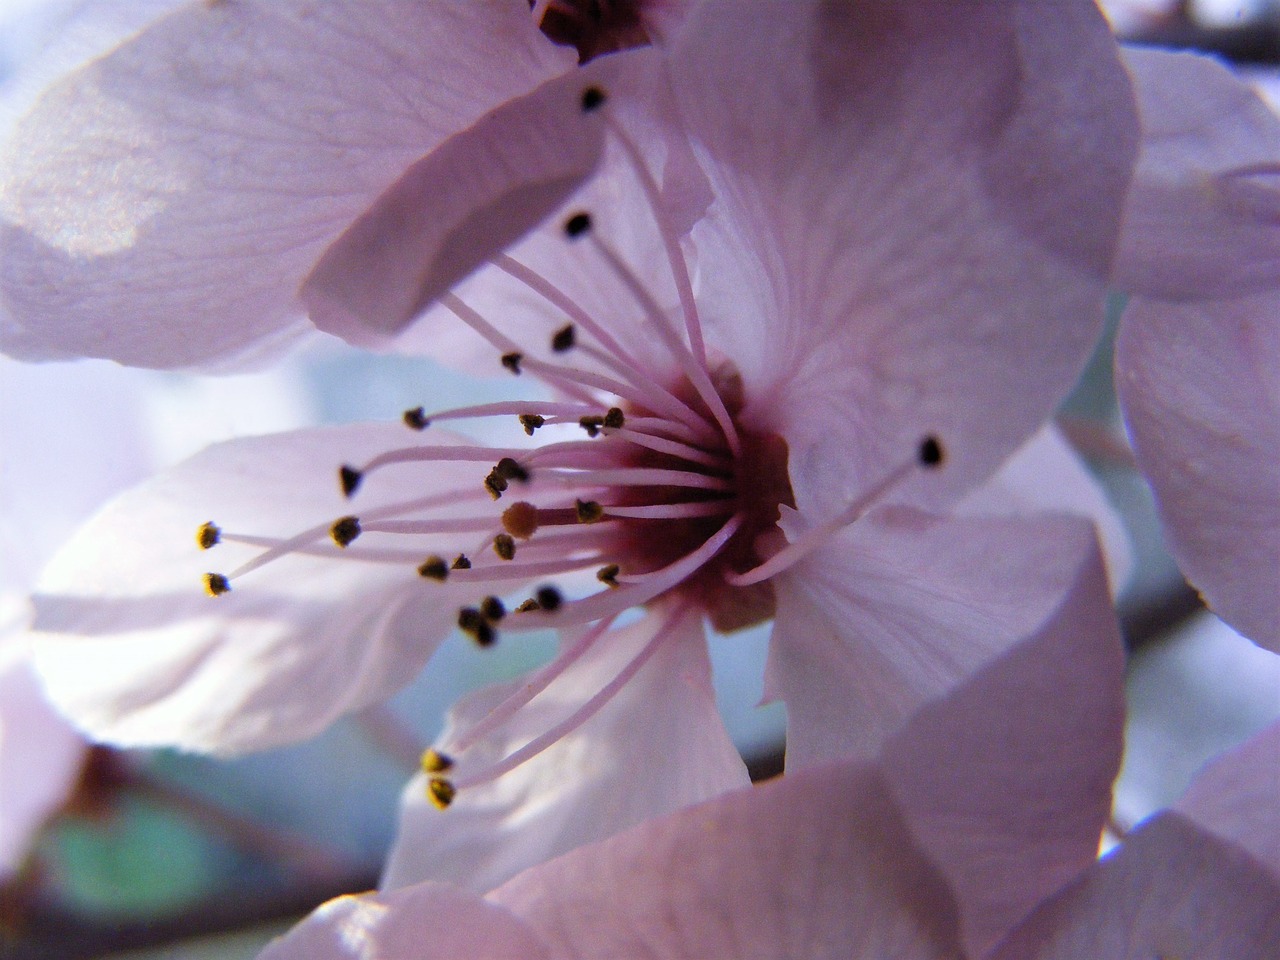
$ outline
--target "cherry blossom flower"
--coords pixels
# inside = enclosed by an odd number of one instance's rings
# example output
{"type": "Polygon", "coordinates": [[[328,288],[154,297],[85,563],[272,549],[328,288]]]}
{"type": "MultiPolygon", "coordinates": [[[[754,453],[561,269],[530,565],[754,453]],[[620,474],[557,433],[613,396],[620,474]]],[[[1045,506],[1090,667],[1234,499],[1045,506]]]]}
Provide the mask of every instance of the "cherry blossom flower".
{"type": "Polygon", "coordinates": [[[1154,489],[1170,546],[1184,572],[1219,616],[1263,647],[1280,652],[1280,460],[1274,455],[1280,440],[1280,238],[1276,217],[1280,166],[1280,121],[1251,89],[1214,60],[1192,55],[1133,50],[1126,54],[1139,96],[1144,130],[1143,150],[1127,208],[1116,283],[1133,295],[1122,320],[1116,359],[1117,386],[1139,463],[1154,489]]]}
{"type": "MultiPolygon", "coordinates": [[[[393,88],[358,139],[392,136],[388,149],[319,148],[309,119],[389,81],[367,35],[327,18],[278,47],[272,21],[245,35],[263,64],[261,86],[231,85],[225,122],[257,129],[245,105],[285,101],[298,119],[258,154],[231,136],[197,166],[213,177],[195,191],[147,171],[120,180],[155,218],[106,234],[58,232],[78,252],[71,290],[102,290],[77,269],[128,278],[98,297],[49,301],[59,267],[34,240],[57,217],[17,219],[10,297],[60,318],[51,330],[99,334],[123,360],[171,364],[217,359],[274,339],[299,301],[317,326],[357,343],[417,346],[541,381],[552,397],[442,410],[409,409],[403,426],[351,426],[234,441],[211,449],[122,498],[92,521],[49,568],[38,597],[39,667],[60,703],[90,729],[117,742],[237,752],[301,737],[408,682],[455,623],[484,647],[551,627],[563,637],[559,657],[527,679],[465,698],[426,764],[424,790],[457,826],[500,823],[524,839],[495,862],[475,853],[472,882],[483,887],[545,856],[744,783],[746,774],[713,711],[703,620],[727,630],[774,618],[769,691],[789,707],[788,764],[873,753],[918,709],[1021,642],[1071,629],[1114,640],[1110,596],[1091,523],[1059,514],[1026,516],[1026,496],[975,516],[963,506],[1037,431],[1075,380],[1096,336],[1137,131],[1113,40],[1092,4],[1007,4],[822,5],[700,6],[668,48],[604,56],[496,107],[443,142],[391,109],[422,92],[393,88]],[[461,438],[441,425],[484,416],[506,417],[512,441],[497,447],[461,438]],[[336,38],[360,40],[297,77],[280,67],[336,38]],[[430,150],[375,199],[415,143],[430,150]]],[[[177,46],[197,62],[227,14],[171,19],[61,93],[69,99],[105,84],[139,99],[177,46]]],[[[162,91],[155,115],[207,121],[206,88],[237,62],[223,46],[179,87],[186,114],[162,91]]],[[[548,75],[524,64],[493,72],[490,104],[548,75]]],[[[446,41],[426,26],[391,39],[424,64],[446,41]]],[[[458,131],[459,105],[413,107],[458,131]]],[[[478,22],[463,17],[458,43],[480,41],[478,22]]],[[[1088,748],[1108,756],[1115,743],[1101,735],[1088,748]]],[[[421,863],[392,868],[407,883],[421,863]]]]}
{"type": "Polygon", "coordinates": [[[1036,908],[1088,869],[1094,860],[1117,755],[1101,756],[1094,748],[1105,728],[1120,721],[1123,659],[1118,643],[1064,624],[1060,631],[1014,647],[912,717],[871,758],[816,765],[762,786],[741,790],[531,868],[483,897],[438,882],[334,900],[264,951],[263,960],[393,956],[666,957],[981,957],[1036,908]],[[1045,750],[1047,743],[1076,744],[1070,751],[1045,750]]]}

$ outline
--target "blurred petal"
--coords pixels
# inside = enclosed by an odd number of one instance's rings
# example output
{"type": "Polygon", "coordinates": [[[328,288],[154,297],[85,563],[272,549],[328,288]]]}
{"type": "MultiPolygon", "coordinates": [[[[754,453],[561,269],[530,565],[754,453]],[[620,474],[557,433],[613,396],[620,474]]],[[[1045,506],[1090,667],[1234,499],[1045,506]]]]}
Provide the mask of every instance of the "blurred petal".
{"type": "Polygon", "coordinates": [[[390,893],[340,897],[325,904],[265,950],[258,960],[409,960],[453,960],[460,957],[469,960],[545,960],[550,956],[535,935],[509,912],[464,891],[431,883],[390,893]]]}
{"type": "Polygon", "coordinates": [[[1216,60],[1194,54],[1129,48],[1124,57],[1135,82],[1143,130],[1142,152],[1125,209],[1125,220],[1114,282],[1117,287],[1135,294],[1171,300],[1233,298],[1276,287],[1280,275],[1280,121],[1251,87],[1216,60]]]}
{"type": "Polygon", "coordinates": [[[4,349],[27,356],[96,355],[138,365],[173,367],[218,361],[261,348],[303,329],[296,289],[323,249],[415,160],[494,106],[569,68],[573,57],[539,35],[522,3],[414,4],[392,1],[320,4],[279,0],[269,4],[189,4],[123,47],[52,88],[17,129],[2,156],[7,174],[0,200],[0,284],[9,314],[4,349]]]}
{"type": "MultiPolygon", "coordinates": [[[[53,699],[88,731],[121,745],[167,744],[228,753],[280,744],[315,734],[337,716],[386,695],[412,679],[453,624],[459,604],[448,586],[423,582],[410,562],[390,564],[361,560],[375,536],[365,536],[340,554],[325,532],[334,519],[353,510],[340,494],[335,468],[393,446],[405,431],[382,425],[356,425],[237,440],[215,446],[127,493],[103,510],[56,556],[37,589],[35,658],[53,699]],[[220,597],[207,597],[200,586],[205,571],[225,572],[262,551],[241,543],[226,541],[207,553],[196,548],[196,528],[213,518],[235,533],[285,538],[319,524],[315,554],[291,553],[247,575],[251,580],[220,597]]],[[[369,479],[356,504],[361,509],[422,496],[421,476],[389,469],[369,479]]],[[[437,492],[476,483],[474,466],[436,465],[437,492]]]]}
{"type": "Polygon", "coordinates": [[[1238,630],[1269,650],[1280,651],[1280,484],[1280,372],[1280,291],[1235,299],[1175,304],[1136,299],[1123,316],[1116,356],[1117,386],[1139,463],[1154,490],[1170,548],[1189,580],[1202,592],[1211,609],[1238,630]]]}
{"type": "Polygon", "coordinates": [[[1207,960],[1273,960],[1280,937],[1280,882],[1242,852],[1200,830],[1177,813],[1158,816],[1133,833],[1119,847],[1058,896],[1046,903],[992,955],[992,960],[1148,960],[1155,957],[1207,960]]]}
{"type": "Polygon", "coordinates": [[[1082,643],[1110,643],[1116,630],[1093,531],[1088,521],[1064,517],[940,519],[906,508],[887,508],[868,515],[776,580],[778,607],[769,665],[770,691],[785,700],[788,708],[788,768],[844,755],[869,755],[923,704],[949,693],[954,687],[1025,640],[1056,637],[1066,619],[1084,617],[1089,627],[1078,639],[1082,643]]]}
{"type": "Polygon", "coordinates": [[[1106,282],[1137,137],[1127,80],[1105,22],[1091,3],[955,3],[937,1],[905,4],[790,3],[785,17],[757,11],[770,30],[744,31],[742,5],[702,5],[673,53],[674,90],[717,197],[708,220],[694,231],[708,340],[734,359],[748,390],[744,420],[769,423],[789,441],[793,484],[799,509],[831,510],[934,432],[948,448],[950,469],[927,497],[958,491],[987,475],[1047,417],[1074,383],[1100,331],[1106,282]]]}
{"type": "Polygon", "coordinates": [[[1071,513],[1092,519],[1102,546],[1112,593],[1119,594],[1133,571],[1133,546],[1122,519],[1083,461],[1057,427],[1051,424],[1040,430],[1011,457],[989,481],[971,492],[956,507],[956,513],[963,516],[996,515],[1026,516],[1038,513],[1071,513]]]}
{"type": "Polygon", "coordinates": [[[519,876],[489,896],[537,930],[556,958],[692,958],[869,960],[888,957],[916,960],[961,957],[954,930],[956,907],[915,847],[881,781],[867,768],[847,765],[807,771],[761,787],[739,791],[688,812],[649,822],[621,837],[575,852],[519,876]]]}
{"type": "MultiPolygon", "coordinates": [[[[522,870],[584,844],[608,837],[639,822],[748,784],[745,767],[728,738],[716,709],[702,625],[697,617],[684,617],[654,656],[599,713],[551,747],[491,783],[462,789],[446,811],[438,811],[427,801],[425,779],[417,777],[406,790],[399,836],[389,862],[383,886],[397,888],[428,879],[449,881],[479,891],[490,890],[522,870]]],[[[468,763],[495,763],[556,723],[584,700],[583,692],[601,689],[665,623],[668,616],[653,611],[635,625],[608,632],[597,646],[506,725],[475,746],[458,763],[458,773],[465,775],[468,763]]],[[[451,745],[494,706],[526,683],[521,679],[467,695],[454,708],[439,746],[445,754],[456,757],[451,745]]]]}

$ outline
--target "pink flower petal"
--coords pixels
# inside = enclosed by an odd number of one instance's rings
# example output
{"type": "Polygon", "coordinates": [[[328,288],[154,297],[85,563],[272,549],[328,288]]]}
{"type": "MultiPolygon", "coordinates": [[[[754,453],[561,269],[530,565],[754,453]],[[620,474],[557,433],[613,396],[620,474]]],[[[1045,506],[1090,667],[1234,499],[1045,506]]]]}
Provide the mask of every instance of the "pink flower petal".
{"type": "Polygon", "coordinates": [[[943,700],[927,705],[884,745],[881,762],[914,839],[948,879],[957,897],[965,943],[974,957],[986,951],[1041,900],[1093,863],[1111,804],[1111,786],[1120,766],[1124,707],[1124,654],[1113,612],[1099,598],[1104,589],[1096,560],[1077,567],[1077,578],[1059,607],[1033,637],[1001,655],[943,700]]]}
{"type": "Polygon", "coordinates": [[[1143,131],[1142,153],[1125,209],[1125,219],[1114,284],[1128,292],[1172,300],[1188,298],[1232,298],[1275,287],[1280,281],[1280,232],[1275,228],[1280,214],[1280,121],[1254,90],[1214,59],[1187,53],[1129,49],[1124,52],[1138,95],[1143,131]]]}
{"type": "Polygon", "coordinates": [[[1141,468],[1153,487],[1169,545],[1184,572],[1219,616],[1260,645],[1280,652],[1280,457],[1280,326],[1274,321],[1280,310],[1280,292],[1235,299],[1175,304],[1146,300],[1133,301],[1124,315],[1117,345],[1117,387],[1141,468]]]}
{"type": "MultiPolygon", "coordinates": [[[[56,556],[38,587],[35,658],[52,697],[84,728],[122,745],[169,744],[224,753],[264,747],[311,736],[339,715],[390,693],[413,678],[453,623],[462,599],[451,585],[426,582],[415,573],[416,560],[391,564],[360,561],[377,539],[369,534],[341,553],[324,532],[336,518],[385,503],[422,496],[421,473],[389,467],[368,479],[354,504],[341,498],[336,467],[403,443],[403,427],[354,425],[232,441],[209,449],[119,498],[98,515],[56,556]],[[201,587],[204,572],[227,572],[261,552],[224,533],[225,542],[204,553],[195,544],[196,527],[212,518],[234,533],[286,538],[319,524],[315,555],[292,553],[248,574],[243,590],[237,580],[228,594],[209,598],[201,587]]],[[[434,472],[441,494],[453,486],[479,489],[475,465],[441,464],[434,472]]]]}
{"type": "Polygon", "coordinates": [[[1094,633],[1082,632],[1080,643],[1105,645],[1115,638],[1111,604],[1090,523],[1067,517],[941,519],[906,508],[887,508],[869,515],[775,581],[779,602],[769,662],[770,690],[788,706],[788,766],[793,768],[844,755],[869,755],[923,704],[950,693],[957,685],[1025,640],[1055,636],[1063,617],[1087,615],[1094,633]]]}
{"type": "MultiPolygon", "coordinates": [[[[399,833],[383,883],[395,889],[424,880],[444,880],[480,891],[492,889],[522,870],[586,843],[606,838],[641,821],[748,784],[745,767],[727,736],[716,709],[702,625],[696,617],[686,617],[666,638],[658,652],[597,715],[547,750],[491,783],[463,789],[443,813],[428,804],[424,779],[416,778],[406,790],[399,833]]],[[[602,688],[664,624],[666,615],[651,611],[641,622],[612,632],[514,719],[474,747],[457,766],[465,774],[464,762],[497,762],[582,704],[583,692],[602,688]]],[[[439,749],[454,756],[451,745],[498,702],[525,684],[519,680],[467,695],[454,707],[439,749]]]]}
{"type": "Polygon", "coordinates": [[[602,147],[602,122],[597,111],[588,112],[581,106],[585,89],[608,89],[609,60],[553,80],[529,95],[502,105],[415,163],[330,246],[303,284],[301,295],[316,326],[352,342],[380,345],[409,325],[423,309],[481,265],[512,244],[554,211],[593,169],[602,147]]]}
{"type": "Polygon", "coordinates": [[[1082,879],[1042,907],[992,955],[992,960],[1149,960],[1154,957],[1206,960],[1273,960],[1280,937],[1280,882],[1242,852],[1198,829],[1178,813],[1161,814],[1128,837],[1122,846],[1087,872],[1082,879]]]}
{"type": "Polygon", "coordinates": [[[954,902],[915,848],[880,780],[866,767],[845,765],[808,771],[762,787],[737,792],[691,811],[649,822],[621,837],[581,850],[524,873],[489,896],[533,927],[557,958],[690,958],[733,957],[739,960],[896,957],[911,960],[959,957],[954,928],[954,902]]]}
{"type": "Polygon", "coordinates": [[[1269,870],[1280,884],[1280,724],[1273,724],[1248,742],[1211,763],[1201,772],[1175,808],[1208,832],[1246,851],[1269,870]]]}
{"type": "Polygon", "coordinates": [[[707,7],[682,33],[673,55],[674,89],[717,196],[709,221],[694,231],[709,341],[732,355],[748,387],[748,419],[772,424],[789,442],[797,505],[826,511],[907,455],[925,434],[936,433],[948,448],[950,467],[925,498],[963,489],[989,473],[1048,416],[1077,378],[1101,327],[1104,290],[1137,137],[1128,84],[1105,21],[1091,5],[1030,3],[789,4],[786,17],[707,7]],[[742,30],[746,15],[768,19],[769,30],[742,30]]]}
{"type": "Polygon", "coordinates": [[[492,107],[569,68],[573,56],[542,38],[522,4],[307,3],[279,0],[270,4],[194,4],[166,18],[132,42],[51,89],[16,131],[3,156],[9,182],[0,211],[0,285],[9,314],[4,349],[27,356],[100,355],[135,364],[167,367],[209,363],[261,348],[303,329],[295,290],[324,248],[415,160],[492,107]]]}
{"type": "Polygon", "coordinates": [[[435,884],[426,884],[406,890],[374,895],[340,897],[325,904],[263,952],[258,960],[370,960],[375,957],[391,960],[452,960],[457,957],[472,960],[548,960],[549,954],[534,934],[508,911],[463,891],[435,884]]]}

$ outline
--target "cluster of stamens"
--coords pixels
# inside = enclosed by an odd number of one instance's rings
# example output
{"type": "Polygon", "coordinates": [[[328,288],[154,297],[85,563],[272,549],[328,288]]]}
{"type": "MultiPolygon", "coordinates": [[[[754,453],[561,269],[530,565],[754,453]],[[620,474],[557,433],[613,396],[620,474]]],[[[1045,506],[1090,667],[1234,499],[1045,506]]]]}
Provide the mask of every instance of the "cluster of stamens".
{"type": "MultiPolygon", "coordinates": [[[[430,798],[443,809],[463,787],[487,782],[520,764],[587,720],[644,664],[664,635],[663,630],[609,683],[563,722],[488,769],[465,770],[467,748],[511,718],[603,637],[623,611],[670,596],[661,608],[670,619],[732,608],[745,590],[770,590],[766,582],[856,519],[913,471],[941,463],[942,447],[931,436],[839,514],[768,556],[758,555],[760,535],[775,528],[781,504],[791,504],[786,445],[779,437],[738,422],[743,399],[730,363],[709,363],[686,264],[677,237],[663,215],[656,184],[628,133],[612,122],[610,129],[649,201],[681,304],[674,320],[617,251],[597,234],[589,213],[577,212],[562,222],[566,243],[589,246],[604,271],[634,296],[628,319],[637,333],[662,343],[670,359],[660,370],[639,360],[613,332],[628,329],[623,323],[601,324],[554,283],[505,253],[492,265],[539,296],[567,320],[550,338],[547,360],[507,336],[453,292],[440,303],[493,346],[501,364],[514,374],[529,374],[551,388],[556,399],[542,402],[502,402],[431,412],[418,406],[403,413],[404,425],[417,435],[444,421],[508,416],[526,436],[570,435],[538,446],[499,448],[453,440],[407,445],[338,469],[343,495],[354,499],[379,470],[409,465],[476,464],[473,483],[349,515],[281,541],[229,533],[208,522],[196,534],[202,550],[230,540],[262,547],[264,551],[228,574],[205,574],[207,593],[225,595],[235,580],[286,554],[322,552],[326,535],[345,555],[368,562],[401,564],[430,590],[437,585],[475,589],[475,598],[458,608],[457,627],[481,647],[492,647],[502,634],[570,627],[574,632],[557,659],[443,751],[429,750],[422,760],[430,798]],[[445,550],[441,538],[460,538],[445,550]],[[592,364],[571,362],[578,352],[592,364]]],[[[593,87],[583,94],[583,110],[599,109],[604,94],[593,87]]],[[[772,602],[749,605],[767,617],[772,602]]]]}

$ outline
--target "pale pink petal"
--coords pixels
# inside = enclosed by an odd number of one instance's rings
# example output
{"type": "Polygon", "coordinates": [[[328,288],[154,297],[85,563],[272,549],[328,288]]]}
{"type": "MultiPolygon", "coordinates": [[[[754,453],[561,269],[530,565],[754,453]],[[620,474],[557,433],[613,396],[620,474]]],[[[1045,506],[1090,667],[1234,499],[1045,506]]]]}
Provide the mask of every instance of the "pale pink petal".
{"type": "Polygon", "coordinates": [[[1280,651],[1280,456],[1280,323],[1280,293],[1273,292],[1239,299],[1173,304],[1144,300],[1133,302],[1123,316],[1117,347],[1117,386],[1140,466],[1153,487],[1170,548],[1182,569],[1218,616],[1267,649],[1280,651]]]}
{"type": "Polygon", "coordinates": [[[84,740],[51,708],[21,651],[16,633],[26,628],[26,606],[11,595],[0,595],[0,884],[10,877],[21,865],[34,836],[48,817],[65,801],[76,782],[86,750],[84,740]]]}
{"type": "Polygon", "coordinates": [[[998,515],[1024,516],[1044,512],[1070,513],[1093,519],[1102,549],[1113,594],[1119,594],[1133,570],[1133,546],[1122,519],[1091,472],[1057,427],[1051,424],[1042,428],[1011,457],[988,482],[970,492],[954,509],[961,516],[998,515]]]}
{"type": "Polygon", "coordinates": [[[1128,82],[1104,18],[1088,3],[999,2],[961,5],[936,0],[912,4],[791,3],[782,17],[769,6],[702,5],[673,51],[674,89],[717,195],[708,220],[695,230],[708,340],[735,360],[748,387],[744,421],[764,423],[788,438],[797,505],[826,512],[909,456],[923,435],[938,434],[951,459],[945,476],[917,495],[922,503],[964,488],[989,473],[1044,421],[1075,381],[1101,328],[1104,289],[1137,138],[1128,82]]]}
{"type": "Polygon", "coordinates": [[[1280,884],[1280,724],[1274,724],[1247,742],[1211,763],[1201,772],[1175,808],[1204,830],[1245,850],[1268,869],[1280,884]]]}
{"type": "MultiPolygon", "coordinates": [[[[424,581],[414,570],[419,560],[393,564],[361,561],[382,545],[369,533],[341,552],[325,534],[334,519],[382,504],[423,496],[422,472],[391,467],[370,476],[354,502],[342,499],[336,467],[403,443],[407,430],[384,425],[354,425],[236,440],[213,447],[119,498],[85,526],[51,563],[36,591],[36,661],[53,697],[77,722],[98,736],[125,745],[171,744],[226,753],[284,743],[313,734],[342,713],[382,697],[412,679],[453,624],[461,599],[453,586],[424,581]],[[318,525],[314,555],[294,553],[248,574],[221,597],[206,597],[201,583],[205,572],[227,573],[260,550],[234,541],[201,552],[194,537],[198,525],[211,520],[223,525],[227,533],[286,538],[318,525]]],[[[435,466],[436,492],[477,489],[480,473],[474,463],[435,466]]],[[[469,501],[459,498],[454,511],[467,512],[469,501]]]]}
{"type": "Polygon", "coordinates": [[[51,89],[12,137],[3,155],[7,178],[2,202],[0,290],[10,315],[4,349],[29,356],[100,355],[139,365],[176,366],[206,363],[262,348],[303,328],[296,289],[325,247],[414,161],[491,108],[570,68],[573,56],[540,36],[522,3],[412,4],[387,0],[317,4],[280,0],[269,4],[189,4],[125,46],[51,89]]]}
{"type": "Polygon", "coordinates": [[[1179,814],[1168,812],[1147,823],[1064,892],[1046,903],[992,955],[992,960],[1147,960],[1154,958],[1209,960],[1273,960],[1280,940],[1280,881],[1241,851],[1200,830],[1179,814]]]}
{"type": "Polygon", "coordinates": [[[1142,152],[1128,199],[1114,283],[1127,292],[1166,299],[1232,298],[1274,287],[1280,280],[1280,232],[1275,228],[1280,212],[1280,120],[1253,89],[1213,58],[1190,54],[1128,48],[1124,59],[1135,81],[1143,131],[1142,152]]]}
{"type": "MultiPolygon", "coordinates": [[[[425,780],[417,777],[406,790],[399,834],[383,881],[394,889],[427,879],[445,880],[481,891],[490,890],[522,870],[586,843],[603,839],[637,823],[747,784],[746,770],[725,731],[716,710],[702,625],[696,617],[687,617],[666,636],[657,653],[598,714],[549,749],[491,783],[460,790],[450,807],[442,812],[427,802],[425,780]]],[[[495,704],[524,684],[519,680],[470,694],[455,706],[439,746],[448,755],[459,757],[457,774],[498,761],[564,717],[585,700],[584,692],[602,688],[666,622],[665,612],[650,612],[640,622],[605,635],[598,650],[581,660],[511,722],[464,754],[454,754],[451,745],[495,704]]]]}
{"type": "Polygon", "coordinates": [[[410,324],[424,308],[550,215],[594,168],[602,147],[602,121],[598,111],[583,110],[584,90],[608,88],[609,71],[598,64],[553,80],[529,95],[502,105],[415,163],[328,248],[302,286],[301,296],[315,325],[354,343],[382,345],[410,324]]]}
{"type": "Polygon", "coordinates": [[[547,960],[549,954],[531,930],[507,911],[459,889],[433,884],[424,884],[410,889],[389,893],[346,896],[327,902],[260,954],[259,960],[436,960],[547,960]]]}
{"type": "Polygon", "coordinates": [[[650,822],[626,834],[526,872],[489,896],[533,927],[557,958],[734,958],[738,960],[856,960],[960,958],[955,931],[955,906],[944,886],[917,851],[882,783],[869,768],[844,765],[807,771],[761,787],[740,791],[695,809],[650,822]]]}
{"type": "Polygon", "coordinates": [[[964,942],[974,957],[985,952],[1035,905],[1093,862],[1111,805],[1111,786],[1120,765],[1124,707],[1124,653],[1112,611],[1098,599],[1102,589],[1096,563],[1085,566],[1061,605],[1033,637],[1004,653],[942,700],[927,705],[884,745],[880,762],[915,842],[948,879],[959,903],[964,942]]]}
{"type": "Polygon", "coordinates": [[[923,704],[948,694],[961,682],[1024,641],[1053,639],[1066,619],[1083,617],[1090,629],[1078,642],[1108,645],[1117,637],[1110,599],[1091,523],[1069,517],[942,519],[905,508],[887,508],[869,515],[775,580],[778,605],[769,663],[769,692],[785,700],[788,710],[788,767],[795,768],[842,755],[870,755],[923,704]]]}

